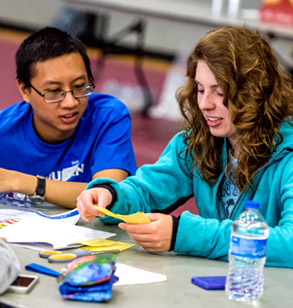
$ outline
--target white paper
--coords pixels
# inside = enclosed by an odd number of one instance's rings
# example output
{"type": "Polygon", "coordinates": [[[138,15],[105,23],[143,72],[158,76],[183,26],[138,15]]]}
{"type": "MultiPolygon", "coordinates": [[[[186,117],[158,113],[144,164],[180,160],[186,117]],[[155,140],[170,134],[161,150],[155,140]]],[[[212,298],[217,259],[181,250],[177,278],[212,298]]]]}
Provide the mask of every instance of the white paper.
{"type": "Polygon", "coordinates": [[[44,249],[54,249],[58,247],[66,246],[80,240],[87,240],[99,238],[105,239],[117,234],[92,229],[65,223],[61,220],[51,220],[47,218],[38,216],[34,216],[22,220],[7,227],[0,229],[0,237],[5,237],[8,243],[15,245],[20,245],[23,247],[39,250],[44,249]]]}
{"type": "Polygon", "coordinates": [[[165,275],[152,272],[140,269],[127,265],[119,263],[117,263],[116,266],[115,276],[119,277],[119,281],[117,282],[113,285],[114,287],[124,285],[143,284],[147,283],[151,283],[165,281],[168,279],[165,275]]]}
{"type": "Polygon", "coordinates": [[[16,207],[15,209],[7,208],[0,207],[0,229],[4,228],[5,226],[8,227],[15,222],[19,222],[21,220],[33,217],[43,217],[48,219],[49,220],[62,221],[62,223],[76,224],[80,216],[77,209],[70,210],[60,214],[54,215],[47,215],[39,211],[34,210],[30,209],[21,209],[16,207]]]}

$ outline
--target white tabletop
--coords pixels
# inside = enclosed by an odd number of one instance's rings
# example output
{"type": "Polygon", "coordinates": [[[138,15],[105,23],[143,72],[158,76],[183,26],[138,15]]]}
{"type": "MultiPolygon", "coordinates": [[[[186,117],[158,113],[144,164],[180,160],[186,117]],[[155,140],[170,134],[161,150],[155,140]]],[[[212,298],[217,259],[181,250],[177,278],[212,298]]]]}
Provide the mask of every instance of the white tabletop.
{"type": "MultiPolygon", "coordinates": [[[[142,308],[147,307],[169,307],[188,308],[201,307],[205,308],[212,307],[247,307],[247,305],[234,302],[228,299],[224,291],[206,291],[192,284],[191,276],[221,276],[227,274],[228,262],[212,260],[190,256],[177,255],[173,253],[155,254],[147,252],[137,245],[117,254],[117,262],[145,270],[165,275],[167,276],[167,281],[146,284],[128,285],[113,287],[113,297],[105,306],[110,307],[142,308]]],[[[55,278],[38,273],[39,283],[27,294],[6,293],[0,296],[0,302],[9,303],[16,307],[29,307],[33,308],[48,307],[97,307],[97,303],[88,303],[63,300],[58,290],[58,284],[55,278]]],[[[265,268],[264,273],[265,284],[263,297],[261,299],[259,308],[268,308],[293,307],[293,296],[292,289],[293,269],[271,268],[265,268]]],[[[36,273],[25,271],[24,266],[30,263],[38,263],[60,272],[64,265],[48,263],[47,259],[39,258],[37,251],[18,247],[13,247],[22,265],[22,273],[31,274],[36,273]]],[[[88,224],[80,219],[78,225],[111,232],[118,234],[111,239],[133,243],[126,233],[114,225],[104,225],[98,218],[88,224]]],[[[57,214],[51,210],[49,214],[57,214]]]]}

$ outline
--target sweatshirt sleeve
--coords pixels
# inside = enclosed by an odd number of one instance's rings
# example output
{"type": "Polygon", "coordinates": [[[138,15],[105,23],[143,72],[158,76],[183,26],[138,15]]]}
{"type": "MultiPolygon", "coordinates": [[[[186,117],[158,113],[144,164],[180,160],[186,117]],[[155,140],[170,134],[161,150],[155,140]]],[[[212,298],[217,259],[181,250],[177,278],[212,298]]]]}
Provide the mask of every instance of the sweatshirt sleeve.
{"type": "Polygon", "coordinates": [[[223,220],[221,223],[218,219],[208,218],[204,218],[198,215],[194,215],[186,211],[181,214],[179,222],[174,250],[175,252],[204,257],[214,259],[227,260],[229,249],[231,230],[233,221],[229,219],[223,220]]]}
{"type": "MultiPolygon", "coordinates": [[[[278,170],[272,169],[272,175],[267,178],[271,181],[275,181],[273,187],[273,193],[270,195],[266,188],[262,188],[258,187],[258,191],[254,195],[255,200],[265,200],[264,211],[263,215],[269,226],[269,233],[266,250],[266,266],[283,267],[293,268],[293,162],[292,155],[287,155],[286,160],[278,165],[278,170]],[[264,192],[268,195],[264,198],[264,192]]],[[[227,260],[229,251],[231,233],[233,220],[227,219],[220,222],[219,220],[210,218],[204,218],[198,215],[193,215],[188,212],[183,212],[180,218],[179,223],[174,250],[175,252],[205,257],[213,259],[227,260]]]]}
{"type": "Polygon", "coordinates": [[[278,175],[275,172],[274,176],[280,177],[279,196],[274,195],[270,199],[276,198],[275,203],[276,212],[275,216],[279,215],[280,219],[275,226],[269,228],[269,236],[267,244],[267,261],[266,265],[288,267],[293,268],[293,154],[291,149],[291,154],[287,155],[285,163],[283,164],[283,168],[278,175]]]}
{"type": "Polygon", "coordinates": [[[0,294],[4,293],[11,284],[17,277],[17,276],[20,271],[20,265],[18,260],[16,257],[14,252],[10,246],[1,240],[0,241],[0,294]]]}
{"type": "MultiPolygon", "coordinates": [[[[111,185],[115,190],[117,194],[117,200],[111,209],[114,213],[129,214],[141,211],[146,213],[153,212],[159,212],[168,214],[182,204],[193,195],[193,184],[190,172],[191,168],[186,166],[185,153],[181,153],[184,148],[184,140],[180,133],[172,139],[156,163],[151,165],[145,165],[139,168],[135,176],[131,176],[123,181],[118,183],[110,179],[100,178],[94,180],[88,185],[87,189],[99,184],[106,183],[111,185]]],[[[102,220],[110,223],[114,222],[113,219],[107,217],[102,220]]]]}

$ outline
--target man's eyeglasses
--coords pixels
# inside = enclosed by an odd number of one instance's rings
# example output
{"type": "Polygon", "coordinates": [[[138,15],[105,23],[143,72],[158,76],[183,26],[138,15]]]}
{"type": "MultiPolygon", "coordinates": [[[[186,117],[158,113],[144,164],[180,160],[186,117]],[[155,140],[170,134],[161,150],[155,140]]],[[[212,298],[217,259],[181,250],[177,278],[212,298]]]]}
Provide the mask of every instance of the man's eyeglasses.
{"type": "Polygon", "coordinates": [[[88,96],[93,93],[94,85],[87,85],[79,87],[77,87],[71,90],[67,91],[63,90],[45,91],[43,94],[30,84],[30,87],[38,94],[43,97],[45,102],[50,103],[58,102],[63,100],[68,92],[71,92],[72,94],[75,98],[82,98],[88,96]]]}

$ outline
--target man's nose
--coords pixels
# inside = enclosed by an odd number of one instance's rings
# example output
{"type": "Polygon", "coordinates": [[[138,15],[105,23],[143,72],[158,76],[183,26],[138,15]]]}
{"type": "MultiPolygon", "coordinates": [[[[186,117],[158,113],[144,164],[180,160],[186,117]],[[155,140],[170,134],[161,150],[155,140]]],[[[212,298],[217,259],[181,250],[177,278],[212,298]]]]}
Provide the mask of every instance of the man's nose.
{"type": "Polygon", "coordinates": [[[78,103],[78,99],[74,97],[73,93],[71,92],[73,91],[67,91],[66,90],[65,95],[64,99],[61,102],[62,107],[65,108],[70,108],[75,107],[78,103]]]}

